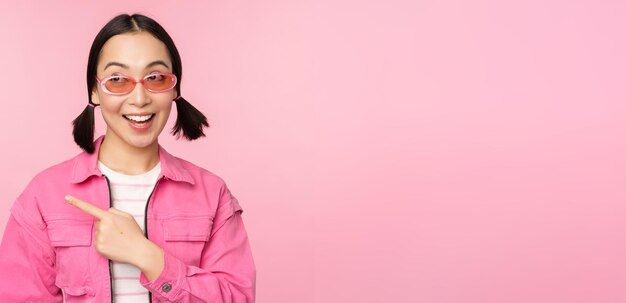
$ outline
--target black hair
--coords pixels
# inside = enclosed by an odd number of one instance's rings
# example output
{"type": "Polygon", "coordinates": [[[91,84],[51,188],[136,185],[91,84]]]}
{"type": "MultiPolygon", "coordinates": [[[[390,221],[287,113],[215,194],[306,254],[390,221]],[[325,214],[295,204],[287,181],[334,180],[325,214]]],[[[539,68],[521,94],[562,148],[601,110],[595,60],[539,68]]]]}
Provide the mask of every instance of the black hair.
{"type": "Polygon", "coordinates": [[[97,104],[92,103],[91,94],[96,84],[97,65],[102,47],[113,36],[130,32],[146,31],[165,44],[172,62],[172,71],[176,76],[178,81],[175,87],[178,95],[175,99],[177,110],[177,120],[170,133],[180,138],[182,134],[189,142],[205,135],[202,127],[209,127],[206,117],[197,109],[181,97],[180,87],[182,78],[182,67],[180,55],[172,39],[161,25],[149,17],[139,14],[120,14],[112,19],[99,31],[92,44],[89,55],[86,75],[89,103],[80,115],[72,121],[74,141],[84,150],[89,153],[94,153],[94,108],[97,104]]]}

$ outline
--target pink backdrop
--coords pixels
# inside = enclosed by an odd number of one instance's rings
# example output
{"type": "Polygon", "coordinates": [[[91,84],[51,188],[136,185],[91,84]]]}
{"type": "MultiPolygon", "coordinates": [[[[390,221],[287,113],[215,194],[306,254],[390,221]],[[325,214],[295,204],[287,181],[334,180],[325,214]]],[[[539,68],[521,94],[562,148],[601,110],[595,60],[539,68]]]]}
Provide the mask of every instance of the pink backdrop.
{"type": "MultiPolygon", "coordinates": [[[[35,173],[80,152],[72,140],[70,122],[86,105],[85,71],[89,47],[97,31],[115,14],[140,12],[156,18],[173,36],[183,58],[183,95],[207,115],[211,124],[207,138],[195,142],[175,141],[168,133],[174,117],[159,141],[173,153],[223,176],[242,205],[258,271],[258,303],[396,302],[494,302],[626,302],[626,268],[625,139],[626,1],[417,1],[307,0],[303,1],[81,1],[3,1],[0,5],[1,104],[0,141],[4,147],[0,161],[0,232],[5,226],[10,205],[35,173]]],[[[98,134],[105,129],[98,109],[98,134]]]]}

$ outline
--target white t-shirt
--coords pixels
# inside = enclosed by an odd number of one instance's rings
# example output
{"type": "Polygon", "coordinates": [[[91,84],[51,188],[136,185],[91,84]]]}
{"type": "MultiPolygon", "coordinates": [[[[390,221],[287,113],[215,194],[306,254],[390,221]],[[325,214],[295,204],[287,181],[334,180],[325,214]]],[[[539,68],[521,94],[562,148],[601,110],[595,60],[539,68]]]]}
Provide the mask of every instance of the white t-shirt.
{"type": "MultiPolygon", "coordinates": [[[[109,179],[111,189],[112,207],[125,212],[132,214],[134,218],[143,231],[145,231],[145,210],[148,198],[153,190],[161,170],[160,162],[148,172],[138,175],[128,175],[113,171],[98,160],[98,167],[103,174],[109,179]]],[[[148,302],[149,296],[149,291],[140,284],[139,279],[141,272],[138,268],[130,264],[112,261],[112,284],[114,300],[117,303],[127,303],[148,302]]]]}

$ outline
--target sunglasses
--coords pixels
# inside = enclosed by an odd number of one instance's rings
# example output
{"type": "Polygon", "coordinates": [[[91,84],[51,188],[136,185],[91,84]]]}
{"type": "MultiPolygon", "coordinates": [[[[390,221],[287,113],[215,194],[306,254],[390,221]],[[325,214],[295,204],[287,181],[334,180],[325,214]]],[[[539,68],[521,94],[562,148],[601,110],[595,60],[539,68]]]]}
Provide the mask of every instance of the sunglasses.
{"type": "Polygon", "coordinates": [[[147,91],[155,93],[168,91],[175,87],[177,80],[176,74],[168,73],[163,73],[160,72],[156,73],[152,73],[147,75],[142,79],[138,81],[130,77],[122,75],[114,75],[100,80],[96,75],[96,79],[105,93],[112,95],[124,95],[130,93],[135,87],[137,83],[141,83],[147,91]]]}

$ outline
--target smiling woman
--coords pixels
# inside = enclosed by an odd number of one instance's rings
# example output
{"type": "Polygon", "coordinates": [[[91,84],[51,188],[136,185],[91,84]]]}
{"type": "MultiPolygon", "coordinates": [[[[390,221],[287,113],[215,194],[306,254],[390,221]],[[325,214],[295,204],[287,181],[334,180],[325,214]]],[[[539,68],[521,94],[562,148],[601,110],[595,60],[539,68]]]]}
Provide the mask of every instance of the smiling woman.
{"type": "Polygon", "coordinates": [[[243,208],[220,177],[190,162],[169,154],[157,141],[168,120],[174,101],[179,115],[171,134],[194,140],[204,136],[203,128],[208,126],[205,116],[179,95],[182,72],[181,60],[172,39],[156,21],[140,14],[128,15],[122,14],[109,21],[97,35],[91,47],[87,69],[88,105],[73,122],[74,141],[84,150],[70,159],[47,168],[34,177],[13,204],[0,249],[0,296],[3,302],[145,302],[193,302],[255,302],[256,270],[242,216],[243,208]],[[106,133],[94,141],[94,110],[98,106],[106,125],[106,133]]]}
{"type": "MultiPolygon", "coordinates": [[[[155,21],[143,15],[136,14],[132,16],[121,15],[114,18],[99,32],[95,38],[90,51],[87,69],[87,87],[89,95],[89,104],[77,119],[73,121],[74,129],[73,133],[76,143],[87,152],[93,152],[93,137],[94,125],[93,108],[100,105],[101,99],[109,99],[113,102],[128,98],[132,102],[144,102],[147,96],[159,101],[164,98],[176,101],[178,116],[172,134],[182,136],[191,141],[203,136],[203,127],[209,126],[205,116],[180,95],[180,87],[182,75],[182,64],[177,48],[168,33],[155,21]],[[156,83],[146,85],[147,79],[156,80],[155,76],[164,79],[160,88],[156,83]],[[148,92],[135,89],[137,82],[136,78],[148,92]]],[[[107,111],[103,110],[103,116],[108,126],[107,111]]],[[[162,131],[162,126],[158,131],[162,131]]]]}
{"type": "MultiPolygon", "coordinates": [[[[157,137],[165,126],[171,110],[173,100],[177,94],[175,76],[171,70],[172,63],[166,45],[147,31],[134,31],[113,36],[103,45],[96,71],[96,81],[101,83],[92,90],[90,99],[93,104],[99,105],[104,119],[107,125],[106,140],[102,145],[103,150],[107,150],[112,146],[124,149],[144,148],[157,142],[157,137]],[[141,85],[136,85],[135,79],[141,79],[141,85]],[[148,85],[143,84],[146,82],[153,83],[148,85]]],[[[140,168],[144,171],[154,166],[158,160],[154,157],[147,167],[140,168]]],[[[110,159],[103,159],[104,164],[110,159]]]]}

